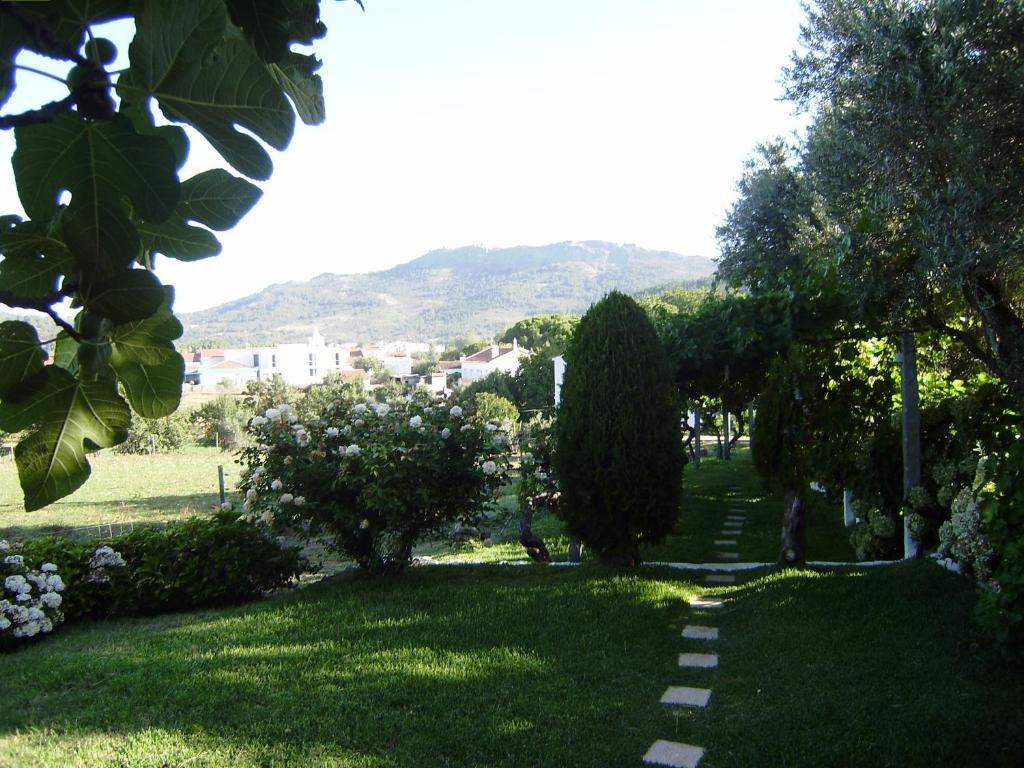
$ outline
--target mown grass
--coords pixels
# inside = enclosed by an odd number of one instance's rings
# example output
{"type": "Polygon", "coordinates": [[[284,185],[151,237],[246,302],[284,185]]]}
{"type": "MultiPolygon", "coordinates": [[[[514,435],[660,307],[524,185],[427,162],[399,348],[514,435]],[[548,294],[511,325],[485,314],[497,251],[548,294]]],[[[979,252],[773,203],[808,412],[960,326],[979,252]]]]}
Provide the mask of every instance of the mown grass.
{"type": "Polygon", "coordinates": [[[193,448],[180,453],[145,456],[120,455],[107,451],[91,455],[92,474],[89,480],[75,493],[41,510],[25,513],[15,465],[10,457],[0,460],[0,538],[15,539],[54,534],[91,538],[106,534],[108,524],[151,524],[211,513],[219,503],[218,464],[224,465],[228,493],[234,488],[239,468],[231,454],[212,448],[193,448]]]}
{"type": "Polygon", "coordinates": [[[709,591],[676,573],[658,570],[621,575],[591,565],[576,569],[465,567],[416,568],[399,579],[341,578],[248,607],[66,628],[49,640],[0,659],[0,766],[375,766],[640,766],[640,757],[655,739],[669,738],[706,747],[704,766],[1018,766],[1022,759],[1024,675],[1002,667],[973,634],[970,587],[927,561],[865,571],[767,573],[736,586],[709,591]],[[658,703],[661,692],[670,684],[709,687],[713,692],[708,710],[668,710],[658,703]],[[676,655],[685,650],[717,651],[721,666],[714,670],[677,670],[676,655]],[[725,595],[727,608],[705,617],[684,605],[697,590],[725,595]],[[713,644],[682,640],[679,632],[688,622],[718,625],[722,638],[713,644]]]}

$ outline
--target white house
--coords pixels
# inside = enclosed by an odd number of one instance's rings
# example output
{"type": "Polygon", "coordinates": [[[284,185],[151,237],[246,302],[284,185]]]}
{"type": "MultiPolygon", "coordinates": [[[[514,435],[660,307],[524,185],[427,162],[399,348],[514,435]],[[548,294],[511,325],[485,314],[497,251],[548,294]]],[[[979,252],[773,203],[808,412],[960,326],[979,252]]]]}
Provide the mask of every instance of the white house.
{"type": "Polygon", "coordinates": [[[556,407],[560,404],[561,390],[566,368],[566,362],[563,354],[553,358],[554,374],[554,404],[556,407]]]}
{"type": "Polygon", "coordinates": [[[519,369],[521,359],[530,353],[526,350],[519,347],[516,338],[510,347],[501,347],[493,345],[469,356],[460,357],[461,381],[466,384],[482,378],[495,371],[502,371],[514,375],[519,369]]]}

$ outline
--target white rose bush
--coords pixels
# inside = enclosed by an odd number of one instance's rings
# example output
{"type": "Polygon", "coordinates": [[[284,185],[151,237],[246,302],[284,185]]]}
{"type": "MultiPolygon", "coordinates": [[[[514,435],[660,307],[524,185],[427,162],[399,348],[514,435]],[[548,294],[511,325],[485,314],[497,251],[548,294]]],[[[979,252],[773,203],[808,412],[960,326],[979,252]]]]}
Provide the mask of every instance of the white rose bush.
{"type": "Polygon", "coordinates": [[[38,637],[47,636],[64,619],[61,607],[65,585],[54,563],[42,563],[38,569],[27,567],[23,555],[14,553],[7,541],[0,540],[0,631],[0,649],[11,648],[38,637]]]}
{"type": "Polygon", "coordinates": [[[242,451],[243,474],[240,487],[247,516],[278,531],[291,530],[328,539],[361,567],[375,573],[399,573],[410,563],[414,544],[428,535],[439,534],[457,522],[474,524],[508,476],[507,440],[494,441],[495,424],[477,424],[458,406],[450,406],[423,394],[389,403],[332,404],[313,424],[292,423],[280,409],[271,409],[249,425],[253,445],[242,451]]]}

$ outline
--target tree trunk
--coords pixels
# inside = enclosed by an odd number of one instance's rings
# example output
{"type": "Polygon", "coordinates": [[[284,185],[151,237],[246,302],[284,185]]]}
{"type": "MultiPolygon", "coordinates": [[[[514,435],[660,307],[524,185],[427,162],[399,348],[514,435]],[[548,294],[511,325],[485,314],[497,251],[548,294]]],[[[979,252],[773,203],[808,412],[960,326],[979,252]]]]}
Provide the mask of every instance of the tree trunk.
{"type": "Polygon", "coordinates": [[[908,522],[909,504],[907,503],[912,489],[921,483],[920,413],[916,356],[916,342],[912,333],[901,334],[901,370],[903,467],[904,471],[904,559],[916,559],[920,554],[920,543],[911,534],[908,522]]]}
{"type": "Polygon", "coordinates": [[[974,276],[965,287],[964,292],[968,302],[981,317],[987,344],[997,367],[997,372],[1011,390],[1020,406],[1024,407],[1024,324],[1012,307],[999,284],[992,278],[974,276]]]}
{"type": "Polygon", "coordinates": [[[732,415],[727,409],[723,407],[723,426],[724,436],[723,459],[727,461],[731,459],[731,449],[732,415]]]}
{"type": "Polygon", "coordinates": [[[844,526],[848,528],[853,527],[856,523],[855,515],[852,504],[853,500],[853,491],[844,488],[843,494],[844,526]]]}
{"type": "Polygon", "coordinates": [[[806,489],[794,490],[786,490],[784,497],[784,514],[782,534],[782,546],[781,559],[783,563],[790,564],[803,563],[806,558],[806,489]]]}
{"type": "Polygon", "coordinates": [[[694,411],[695,449],[695,466],[699,468],[700,464],[702,451],[701,416],[701,411],[699,406],[695,406],[694,411]]]}
{"type": "Polygon", "coordinates": [[[576,539],[570,538],[568,548],[568,558],[569,562],[582,562],[583,546],[582,542],[576,539]]]}

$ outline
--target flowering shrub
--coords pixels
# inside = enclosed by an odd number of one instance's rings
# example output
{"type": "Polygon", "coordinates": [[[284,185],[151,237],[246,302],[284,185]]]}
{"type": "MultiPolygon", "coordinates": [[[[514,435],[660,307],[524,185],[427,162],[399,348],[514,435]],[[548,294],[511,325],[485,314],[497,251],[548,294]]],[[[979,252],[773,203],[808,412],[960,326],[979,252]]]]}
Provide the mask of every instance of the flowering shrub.
{"type": "Polygon", "coordinates": [[[981,515],[977,500],[971,488],[963,487],[952,502],[950,519],[942,524],[939,533],[940,540],[939,553],[952,558],[959,563],[964,572],[981,581],[987,580],[991,575],[993,548],[987,536],[981,530],[981,515]]]}
{"type": "Polygon", "coordinates": [[[253,446],[241,452],[246,468],[240,486],[249,516],[276,529],[297,529],[312,535],[324,534],[359,565],[375,572],[400,572],[410,562],[413,544],[426,534],[439,533],[454,522],[472,524],[507,476],[506,435],[493,423],[477,423],[458,405],[450,406],[421,395],[389,403],[331,404],[322,415],[302,425],[287,406],[272,408],[253,418],[249,425],[253,446]]]}
{"type": "Polygon", "coordinates": [[[115,538],[103,546],[56,537],[41,537],[24,541],[19,547],[26,560],[57,562],[68,586],[62,607],[67,621],[128,615],[147,615],[236,603],[250,599],[287,583],[304,570],[304,563],[296,549],[283,546],[264,530],[238,519],[238,514],[220,514],[208,519],[194,519],[159,528],[149,526],[115,538]]]}
{"type": "Polygon", "coordinates": [[[0,648],[9,648],[35,637],[48,634],[64,619],[60,609],[63,599],[64,584],[55,564],[47,562],[34,569],[26,567],[24,555],[15,553],[7,541],[0,540],[0,574],[3,578],[3,585],[0,589],[0,648]]]}

